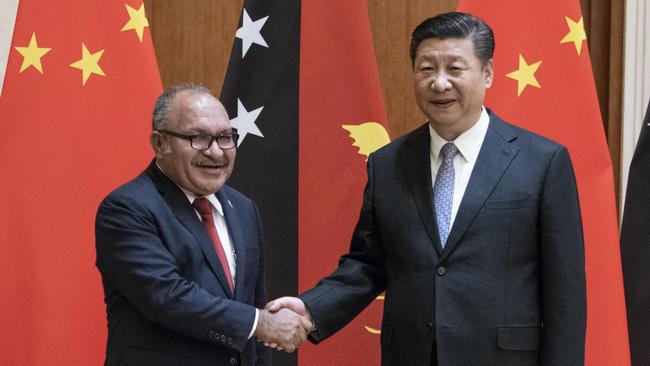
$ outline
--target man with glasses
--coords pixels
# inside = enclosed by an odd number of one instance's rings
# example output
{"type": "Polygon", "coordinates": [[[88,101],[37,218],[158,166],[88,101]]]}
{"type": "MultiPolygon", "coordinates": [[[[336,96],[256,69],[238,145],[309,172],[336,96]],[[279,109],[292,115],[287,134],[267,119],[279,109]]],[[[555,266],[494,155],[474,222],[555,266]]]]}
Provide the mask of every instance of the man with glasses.
{"type": "Polygon", "coordinates": [[[233,169],[238,136],[223,106],[206,88],[193,85],[182,85],[167,90],[157,100],[153,113],[153,129],[150,139],[156,157],[142,174],[110,194],[100,205],[96,220],[97,265],[102,277],[107,308],[108,330],[106,365],[253,365],[268,364],[267,351],[253,340],[254,336],[265,342],[277,344],[289,352],[306,339],[306,329],[312,325],[307,319],[289,310],[275,313],[259,309],[265,306],[263,246],[262,229],[257,209],[252,201],[225,184],[233,169]]]}

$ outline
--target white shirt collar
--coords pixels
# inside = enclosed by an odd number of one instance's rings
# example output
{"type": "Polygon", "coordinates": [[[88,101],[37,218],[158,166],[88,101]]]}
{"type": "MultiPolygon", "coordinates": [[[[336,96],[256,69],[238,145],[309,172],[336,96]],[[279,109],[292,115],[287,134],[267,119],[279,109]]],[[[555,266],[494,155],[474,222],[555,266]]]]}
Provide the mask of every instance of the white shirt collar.
{"type": "Polygon", "coordinates": [[[212,205],[221,216],[223,216],[224,215],[222,206],[215,194],[207,195],[209,196],[198,197],[196,196],[192,193],[186,190],[179,186],[179,187],[183,192],[186,196],[191,204],[193,203],[195,199],[200,198],[206,198],[212,205]]]}
{"type": "MultiPolygon", "coordinates": [[[[186,190],[171,179],[167,175],[160,166],[157,161],[156,164],[160,171],[176,185],[185,195],[190,203],[191,205],[196,198],[201,198],[186,190]]],[[[207,196],[203,196],[203,198],[206,198],[212,205],[221,216],[224,216],[223,208],[220,202],[217,198],[215,194],[211,194],[207,196]]]]}
{"type": "Polygon", "coordinates": [[[447,141],[440,136],[429,123],[430,137],[430,142],[431,156],[433,161],[437,161],[442,146],[449,142],[453,142],[458,149],[462,158],[467,162],[473,161],[477,157],[489,125],[489,116],[485,108],[481,106],[481,113],[477,122],[469,129],[461,134],[453,141],[447,141]]]}

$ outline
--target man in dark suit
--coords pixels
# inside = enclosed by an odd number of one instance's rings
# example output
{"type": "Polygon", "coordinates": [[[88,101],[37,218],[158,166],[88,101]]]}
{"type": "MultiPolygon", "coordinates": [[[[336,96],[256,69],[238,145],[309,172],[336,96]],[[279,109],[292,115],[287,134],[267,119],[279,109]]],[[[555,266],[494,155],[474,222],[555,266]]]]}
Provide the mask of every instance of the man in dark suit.
{"type": "Polygon", "coordinates": [[[586,300],[583,241],[577,189],[568,151],[561,145],[507,123],[483,106],[485,93],[493,81],[493,32],[483,21],[464,13],[445,13],[426,20],[413,31],[411,49],[417,103],[429,122],[372,154],[367,163],[368,178],[359,220],[353,235],[349,252],[342,257],[336,270],[298,298],[282,298],[267,304],[272,311],[288,307],[312,317],[315,327],[309,339],[319,343],[343,327],[384,290],[385,300],[381,338],[382,365],[499,366],[555,365],[578,366],[583,364],[586,320],[586,300]]]}
{"type": "Polygon", "coordinates": [[[253,336],[291,351],[306,338],[305,328],[311,325],[304,317],[289,310],[281,314],[258,309],[265,305],[262,229],[257,209],[253,202],[225,184],[233,169],[238,135],[231,126],[225,109],[206,88],[187,85],[166,90],[158,99],[153,114],[153,129],[150,139],[156,158],[142,174],[110,194],[100,205],[96,220],[97,265],[102,277],[107,308],[108,330],[106,365],[211,365],[268,365],[266,349],[253,340],[253,336]]]}

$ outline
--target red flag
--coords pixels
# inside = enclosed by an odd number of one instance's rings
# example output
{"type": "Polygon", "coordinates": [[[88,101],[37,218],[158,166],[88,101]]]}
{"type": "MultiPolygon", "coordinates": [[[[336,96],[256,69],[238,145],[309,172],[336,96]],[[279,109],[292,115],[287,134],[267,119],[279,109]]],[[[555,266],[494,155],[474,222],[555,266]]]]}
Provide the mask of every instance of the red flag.
{"type": "MultiPolygon", "coordinates": [[[[339,256],[348,251],[351,235],[359,213],[364,185],[366,181],[365,162],[368,154],[389,141],[386,129],[386,118],[365,1],[304,1],[301,5],[299,140],[299,287],[301,292],[310,288],[320,279],[335,269],[339,256]]],[[[380,363],[379,330],[381,326],[382,301],[378,299],[358,317],[338,333],[318,346],[304,344],[299,353],[299,365],[371,365],[380,363]]]]}
{"type": "Polygon", "coordinates": [[[0,365],[98,365],[103,363],[106,333],[106,323],[100,277],[94,266],[94,215],[100,200],[115,187],[143,169],[152,155],[147,141],[150,128],[150,114],[155,98],[162,89],[142,0],[108,1],[50,1],[20,0],[0,106],[0,122],[3,128],[0,139],[0,280],[3,284],[0,299],[0,322],[3,326],[0,342],[0,365]]]}
{"type": "Polygon", "coordinates": [[[495,77],[493,85],[487,96],[486,105],[506,120],[555,140],[568,147],[576,173],[584,231],[587,284],[587,327],[585,365],[630,365],[624,297],[619,249],[613,175],[596,94],[579,1],[575,0],[556,2],[551,6],[543,1],[459,0],[458,10],[471,13],[485,20],[494,29],[496,44],[494,59],[495,77]]]}

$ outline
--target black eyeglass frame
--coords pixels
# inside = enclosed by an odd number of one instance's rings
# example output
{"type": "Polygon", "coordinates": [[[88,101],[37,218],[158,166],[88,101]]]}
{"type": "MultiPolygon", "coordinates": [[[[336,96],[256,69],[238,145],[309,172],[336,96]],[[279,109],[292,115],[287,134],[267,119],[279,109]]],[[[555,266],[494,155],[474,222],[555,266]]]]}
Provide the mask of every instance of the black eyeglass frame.
{"type": "Polygon", "coordinates": [[[223,150],[229,150],[237,147],[237,144],[239,136],[236,129],[233,128],[231,132],[220,133],[216,135],[204,134],[205,133],[193,134],[189,135],[163,129],[154,130],[160,133],[190,141],[190,144],[192,148],[198,151],[203,151],[207,150],[211,148],[212,144],[216,142],[218,147],[223,150]],[[207,136],[211,138],[210,142],[206,148],[202,149],[196,148],[194,145],[194,139],[200,136],[207,136]],[[234,144],[232,147],[223,147],[219,144],[218,139],[222,137],[230,137],[234,144]]]}

